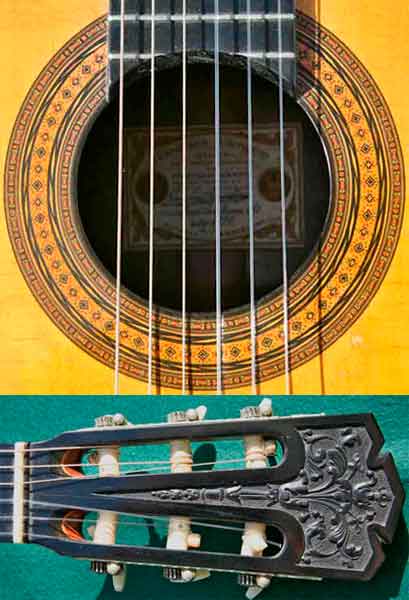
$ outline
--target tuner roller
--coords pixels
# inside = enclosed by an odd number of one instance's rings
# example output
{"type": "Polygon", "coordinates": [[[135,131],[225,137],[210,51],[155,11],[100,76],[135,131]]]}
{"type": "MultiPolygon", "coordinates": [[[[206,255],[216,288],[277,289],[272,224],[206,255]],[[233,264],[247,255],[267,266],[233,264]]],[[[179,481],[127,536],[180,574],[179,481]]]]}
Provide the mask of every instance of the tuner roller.
{"type": "Polygon", "coordinates": [[[261,556],[263,552],[267,547],[266,538],[266,527],[264,523],[250,522],[245,523],[245,529],[242,538],[243,541],[241,554],[245,556],[261,556]]]}
{"type": "Polygon", "coordinates": [[[275,441],[273,440],[265,440],[265,452],[266,456],[273,456],[276,454],[277,450],[277,445],[275,441]]]}

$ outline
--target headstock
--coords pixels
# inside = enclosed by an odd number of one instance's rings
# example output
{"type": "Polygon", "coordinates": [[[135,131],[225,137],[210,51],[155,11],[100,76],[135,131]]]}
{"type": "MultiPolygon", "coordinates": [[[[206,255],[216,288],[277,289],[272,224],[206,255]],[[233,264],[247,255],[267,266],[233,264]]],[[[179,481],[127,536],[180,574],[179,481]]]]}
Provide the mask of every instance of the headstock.
{"type": "Polygon", "coordinates": [[[94,428],[67,432],[47,441],[2,448],[0,476],[10,505],[10,541],[37,543],[74,558],[90,560],[94,571],[113,575],[115,589],[123,589],[126,564],[143,564],[163,567],[163,574],[171,581],[183,582],[196,581],[215,571],[237,572],[239,583],[248,588],[247,597],[252,598],[268,585],[273,576],[367,580],[374,576],[384,559],[381,542],[391,542],[403,500],[403,492],[391,454],[379,455],[383,438],[372,414],[328,416],[322,415],[296,415],[292,417],[272,417],[271,402],[263,400],[259,406],[242,409],[240,419],[205,421],[205,407],[172,413],[165,424],[132,425],[121,415],[107,415],[97,420],[94,428]],[[213,470],[208,463],[193,465],[192,442],[217,442],[224,439],[242,440],[242,455],[213,470]],[[121,543],[118,539],[118,527],[130,528],[136,517],[161,520],[167,527],[164,543],[150,546],[121,543]],[[161,444],[168,460],[142,465],[143,471],[132,470],[120,455],[132,448],[149,445],[153,448],[161,444]],[[215,552],[206,548],[206,537],[212,528],[237,532],[236,552],[225,549],[221,539],[215,552]],[[87,520],[90,513],[96,514],[91,528],[87,520]]]}

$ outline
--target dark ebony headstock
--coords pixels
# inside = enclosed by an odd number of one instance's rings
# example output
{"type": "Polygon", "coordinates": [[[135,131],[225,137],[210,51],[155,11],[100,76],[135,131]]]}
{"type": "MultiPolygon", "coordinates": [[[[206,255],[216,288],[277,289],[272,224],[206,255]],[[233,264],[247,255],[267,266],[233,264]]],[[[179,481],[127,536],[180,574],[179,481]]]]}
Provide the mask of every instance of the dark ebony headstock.
{"type": "Polygon", "coordinates": [[[247,597],[252,598],[276,575],[316,578],[367,580],[374,576],[384,559],[381,541],[391,543],[403,501],[403,492],[392,457],[388,454],[380,455],[383,438],[372,414],[330,416],[316,415],[272,418],[270,404],[264,400],[259,407],[248,407],[241,412],[241,418],[221,421],[204,421],[204,408],[173,413],[166,424],[132,426],[120,415],[102,417],[95,428],[67,432],[45,442],[28,444],[24,453],[25,463],[22,501],[24,505],[24,541],[43,545],[61,554],[91,561],[94,571],[113,573],[116,587],[123,587],[125,564],[148,564],[164,567],[164,576],[173,581],[192,581],[208,576],[211,570],[238,573],[240,583],[248,588],[247,597]],[[214,470],[206,463],[193,465],[191,442],[216,442],[223,439],[243,440],[242,463],[237,469],[230,463],[214,470]],[[133,545],[118,542],[117,531],[122,518],[124,528],[137,516],[149,523],[155,518],[166,520],[167,534],[159,545],[133,545]],[[168,472],[125,470],[120,455],[128,448],[164,444],[169,457],[168,472]],[[206,545],[207,526],[222,530],[226,527],[239,533],[236,551],[223,547],[223,540],[211,552],[206,545]],[[87,536],[85,529],[89,513],[95,514],[95,524],[87,536]],[[196,527],[202,524],[201,539],[196,527]]]}

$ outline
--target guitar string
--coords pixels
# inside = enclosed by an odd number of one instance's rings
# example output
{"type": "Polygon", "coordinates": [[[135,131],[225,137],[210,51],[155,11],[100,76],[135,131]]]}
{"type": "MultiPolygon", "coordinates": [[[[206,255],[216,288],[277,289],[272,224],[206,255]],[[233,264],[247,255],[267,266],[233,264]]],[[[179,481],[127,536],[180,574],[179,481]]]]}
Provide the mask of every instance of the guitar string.
{"type": "Polygon", "coordinates": [[[222,394],[222,368],[223,358],[222,337],[223,333],[222,312],[222,290],[221,267],[221,220],[220,187],[221,182],[220,171],[220,43],[219,16],[219,0],[214,0],[215,19],[214,26],[214,106],[215,144],[214,148],[215,170],[215,272],[216,330],[216,388],[217,394],[222,394]]]}
{"type": "MultiPolygon", "coordinates": [[[[160,475],[165,474],[172,474],[167,470],[165,470],[165,466],[159,466],[157,467],[153,467],[136,472],[130,470],[121,472],[117,477],[131,475],[141,477],[152,472],[160,475]],[[156,473],[158,471],[162,471],[162,473],[156,473]]],[[[212,467],[223,464],[235,464],[246,463],[245,459],[239,458],[234,459],[198,463],[193,463],[194,468],[207,466],[212,467]]],[[[75,477],[65,476],[67,477],[58,477],[43,479],[29,479],[23,483],[25,485],[30,485],[40,483],[55,483],[59,481],[75,481],[75,477]]],[[[101,478],[98,474],[92,473],[93,474],[79,476],[78,479],[97,479],[101,478]]],[[[3,482],[0,483],[0,487],[13,487],[14,483],[11,481],[7,483],[3,482]]],[[[89,468],[90,467],[97,467],[97,465],[86,465],[82,464],[78,466],[89,468]]],[[[119,467],[125,464],[129,465],[133,464],[131,461],[123,463],[119,463],[119,467]]],[[[43,466],[35,465],[39,468],[47,468],[47,464],[43,466]]],[[[62,465],[49,465],[52,467],[61,467],[62,465]]],[[[141,464],[140,461],[134,464],[141,464]]],[[[63,465],[67,467],[70,465],[63,465]]]]}
{"type": "MultiPolygon", "coordinates": [[[[56,467],[74,468],[75,467],[98,468],[98,465],[93,463],[83,463],[75,463],[67,464],[55,463],[36,465],[23,465],[23,469],[40,469],[56,467]]],[[[156,461],[131,460],[129,461],[119,461],[118,466],[133,465],[170,465],[172,461],[168,460],[156,461]]],[[[207,465],[244,462],[245,458],[239,458],[235,459],[227,459],[205,462],[193,463],[194,467],[207,465]]],[[[0,466],[0,470],[14,470],[14,466],[7,466],[0,466]]]]}
{"type": "MultiPolygon", "coordinates": [[[[18,452],[22,452],[23,454],[36,453],[55,451],[77,450],[81,450],[88,451],[95,448],[89,444],[88,446],[70,445],[66,446],[53,446],[31,447],[27,447],[22,450],[18,450],[18,452]]],[[[9,449],[4,449],[0,448],[0,455],[15,455],[16,451],[13,445],[13,447],[9,449]]],[[[109,448],[116,449],[119,445],[105,445],[104,443],[103,448],[109,448]]],[[[276,419],[284,419],[287,417],[276,417],[276,419]]],[[[137,444],[131,445],[130,443],[129,447],[136,447],[137,444]]],[[[267,418],[266,421],[271,421],[271,418],[267,418]]],[[[240,422],[240,419],[235,419],[239,422],[240,422]]],[[[99,446],[95,446],[96,449],[99,446]]],[[[82,430],[85,432],[87,430],[82,430]]]]}
{"type": "Polygon", "coordinates": [[[251,385],[253,394],[257,394],[256,355],[257,351],[256,328],[255,284],[254,223],[254,190],[253,167],[253,111],[252,88],[252,66],[251,62],[252,42],[251,5],[251,0],[247,0],[247,51],[248,55],[247,62],[247,120],[248,142],[248,194],[249,236],[249,263],[250,285],[250,334],[251,356],[251,385]]]}
{"type": "MultiPolygon", "coordinates": [[[[53,451],[80,450],[88,451],[98,447],[102,447],[101,443],[99,446],[94,446],[90,445],[86,446],[82,445],[82,446],[77,445],[57,446],[28,447],[23,450],[19,450],[18,452],[22,452],[23,454],[47,452],[53,451]]],[[[10,449],[0,449],[0,455],[15,455],[16,451],[14,447],[10,449]]],[[[107,445],[103,444],[104,448],[116,449],[119,445],[107,445]]],[[[138,444],[129,444],[128,447],[136,447],[138,444]]],[[[171,440],[165,440],[164,443],[165,443],[171,440]]],[[[118,444],[122,447],[127,447],[120,444],[118,444]]],[[[237,421],[241,421],[238,418],[237,421]]],[[[282,419],[286,417],[281,417],[282,419]]]]}
{"type": "MultiPolygon", "coordinates": [[[[23,483],[25,485],[29,485],[41,483],[55,483],[59,481],[75,481],[76,477],[55,477],[44,479],[29,479],[23,483]]],[[[151,467],[150,469],[146,469],[142,472],[124,471],[119,475],[112,476],[115,477],[130,475],[137,477],[141,477],[146,476],[147,473],[153,473],[157,471],[162,471],[166,468],[164,466],[160,467],[151,467]]],[[[216,464],[236,464],[245,462],[245,459],[231,459],[231,460],[202,463],[196,463],[192,466],[196,467],[211,466],[216,466],[216,464]]],[[[97,474],[93,474],[87,475],[82,475],[77,478],[83,480],[86,479],[100,479],[101,477],[97,474]]],[[[0,487],[14,487],[14,482],[11,481],[7,483],[3,482],[0,483],[0,487]]],[[[168,471],[164,471],[163,473],[157,473],[160,474],[172,474],[168,471]]],[[[84,468],[92,465],[82,465],[84,468]]]]}
{"type": "Polygon", "coordinates": [[[283,301],[283,323],[284,345],[285,389],[285,393],[289,395],[291,391],[290,372],[289,339],[289,325],[288,268],[287,245],[286,207],[285,188],[285,141],[284,118],[284,101],[283,78],[282,50],[283,44],[282,35],[281,0],[278,0],[278,65],[279,87],[279,131],[280,195],[281,231],[282,265],[283,289],[282,299],[283,301]]]}
{"type": "MultiPolygon", "coordinates": [[[[84,450],[89,451],[90,447],[79,446],[77,445],[75,446],[45,446],[37,448],[38,447],[32,448],[26,448],[23,450],[17,450],[17,452],[22,452],[23,454],[36,452],[72,450],[84,450]]],[[[9,454],[14,455],[16,452],[14,445],[12,449],[0,449],[0,455],[9,454]]],[[[105,446],[104,444],[104,448],[115,448],[118,446],[105,446]]]]}
{"type": "MultiPolygon", "coordinates": [[[[190,520],[190,524],[194,526],[223,530],[232,531],[243,534],[243,528],[226,525],[221,525],[202,521],[190,520]]],[[[152,523],[140,523],[135,521],[125,520],[119,520],[118,527],[140,527],[149,528],[152,523]]],[[[151,521],[155,521],[168,522],[169,517],[163,517],[155,515],[150,515],[138,514],[132,516],[135,518],[142,518],[151,521]]],[[[51,522],[61,522],[61,518],[48,517],[25,516],[24,520],[34,521],[51,522]]],[[[69,518],[67,522],[77,523],[81,523],[89,525],[95,525],[99,522],[95,519],[87,519],[69,518]]],[[[28,533],[28,540],[39,538],[54,539],[61,540],[61,536],[50,536],[43,534],[28,533]]],[[[65,507],[56,503],[44,503],[36,501],[33,504],[50,507],[65,507]]],[[[266,543],[271,546],[282,548],[283,545],[273,540],[266,539],[266,543]]],[[[0,521],[7,521],[12,522],[12,517],[0,517],[0,521]]],[[[0,535],[11,535],[4,532],[0,532],[0,535]]],[[[115,513],[121,516],[123,513],[115,513]]],[[[90,539],[89,544],[93,543],[90,539]]],[[[116,511],[107,511],[111,513],[116,511]]]]}
{"type": "MultiPolygon", "coordinates": [[[[221,226],[220,203],[220,57],[219,20],[217,17],[214,24],[215,32],[215,178],[216,232],[216,350],[217,372],[217,392],[222,393],[222,338],[221,277],[221,226]]],[[[155,118],[154,114],[155,96],[155,0],[152,0],[151,29],[151,111],[150,144],[150,191],[149,214],[149,283],[148,394],[152,394],[153,348],[153,271],[154,203],[154,140],[155,118]]],[[[115,379],[115,394],[119,393],[120,308],[121,257],[122,233],[123,137],[123,110],[125,1],[121,0],[120,55],[120,90],[118,176],[117,258],[116,299],[115,379]]],[[[279,76],[280,116],[280,171],[283,280],[284,339],[285,351],[286,392],[289,393],[288,308],[287,256],[286,235],[284,153],[283,91],[282,80],[282,45],[281,0],[278,0],[279,76]]],[[[182,157],[183,166],[182,171],[182,343],[182,393],[185,394],[186,352],[186,0],[183,0],[182,30],[183,42],[182,54],[183,60],[182,157]]],[[[254,394],[256,375],[255,353],[256,335],[254,289],[254,236],[253,213],[252,172],[252,148],[249,153],[249,219],[250,241],[250,298],[251,360],[251,379],[254,394]]],[[[248,89],[251,90],[251,13],[250,0],[247,0],[248,74],[248,89]]],[[[248,98],[248,122],[252,119],[251,96],[248,98]]],[[[219,17],[219,0],[215,0],[215,16],[219,17]]]]}
{"type": "Polygon", "coordinates": [[[156,48],[155,39],[156,32],[155,27],[155,17],[156,11],[155,0],[151,0],[151,44],[150,49],[151,53],[150,86],[150,173],[149,196],[149,265],[148,316],[148,384],[147,389],[148,395],[152,395],[153,361],[153,284],[154,262],[154,250],[153,246],[154,238],[154,196],[155,190],[154,179],[155,175],[154,171],[155,165],[155,52],[156,48]]]}
{"type": "MultiPolygon", "coordinates": [[[[55,536],[48,535],[42,534],[30,534],[28,542],[31,542],[31,540],[42,540],[40,539],[57,540],[62,541],[61,535],[55,536]]],[[[280,549],[282,548],[282,545],[276,542],[266,539],[265,541],[267,545],[275,546],[280,549]]],[[[234,528],[219,526],[217,527],[213,526],[211,527],[226,530],[231,530],[236,531],[236,528],[234,528]]],[[[0,537],[5,537],[10,538],[12,534],[4,532],[0,532],[0,537]]],[[[94,543],[91,541],[84,540],[86,541],[81,540],[82,544],[88,543],[91,547],[94,543]]],[[[210,525],[203,523],[197,523],[195,524],[201,526],[205,527],[210,527],[210,525]]],[[[154,546],[147,546],[143,545],[144,548],[158,548],[154,546]]],[[[99,558],[99,562],[110,562],[109,560],[101,561],[99,558]]],[[[237,529],[238,532],[243,533],[243,530],[237,529]]],[[[137,548],[139,546],[134,545],[133,548],[137,548]]],[[[143,525],[148,528],[150,525],[143,525]]],[[[115,546],[115,544],[111,544],[111,546],[115,546]]],[[[129,563],[133,564],[137,565],[137,563],[129,563]]],[[[79,542],[73,542],[76,543],[81,543],[79,542]]],[[[192,525],[194,523],[191,521],[192,525]]]]}
{"type": "Polygon", "coordinates": [[[187,358],[186,345],[186,278],[187,275],[186,268],[186,241],[187,229],[186,216],[187,209],[186,205],[187,187],[186,173],[187,161],[187,98],[187,32],[186,9],[186,0],[183,0],[182,11],[182,395],[186,395],[186,362],[187,358]]]}
{"type": "Polygon", "coordinates": [[[122,210],[123,188],[123,159],[124,97],[124,67],[125,23],[125,0],[121,0],[120,11],[120,45],[119,68],[119,104],[118,127],[118,150],[117,215],[116,254],[116,295],[115,318],[115,344],[114,367],[114,394],[119,395],[120,342],[121,294],[121,265],[122,243],[122,210]]]}

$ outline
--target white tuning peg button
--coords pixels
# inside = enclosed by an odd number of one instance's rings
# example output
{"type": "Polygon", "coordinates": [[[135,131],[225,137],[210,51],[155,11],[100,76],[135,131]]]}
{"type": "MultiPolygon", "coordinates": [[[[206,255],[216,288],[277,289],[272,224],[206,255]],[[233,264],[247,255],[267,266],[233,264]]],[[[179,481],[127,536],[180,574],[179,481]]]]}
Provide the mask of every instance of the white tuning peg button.
{"type": "Polygon", "coordinates": [[[128,423],[127,422],[127,421],[123,414],[119,413],[118,413],[113,416],[113,422],[115,426],[122,426],[128,423]]]}
{"type": "Polygon", "coordinates": [[[256,577],[256,580],[257,586],[263,589],[267,588],[270,584],[271,582],[271,578],[267,576],[263,575],[260,575],[256,577]]]}
{"type": "Polygon", "coordinates": [[[119,574],[122,569],[122,565],[118,563],[114,562],[112,562],[107,564],[107,573],[113,576],[115,576],[119,574]]]}
{"type": "Polygon", "coordinates": [[[260,416],[267,417],[271,417],[273,414],[272,404],[272,400],[269,398],[265,398],[260,402],[259,406],[260,416]]]}
{"type": "Polygon", "coordinates": [[[248,588],[247,591],[245,595],[248,600],[252,600],[258,596],[263,590],[261,587],[256,586],[252,586],[248,588]]]}
{"type": "Polygon", "coordinates": [[[196,409],[192,408],[188,409],[187,409],[185,414],[188,421],[194,421],[198,420],[198,414],[196,409]]]}
{"type": "Polygon", "coordinates": [[[182,579],[185,582],[190,582],[194,580],[195,578],[195,571],[191,569],[183,569],[181,573],[182,579]]]}
{"type": "Polygon", "coordinates": [[[247,600],[252,600],[258,596],[263,590],[269,586],[271,582],[271,578],[263,575],[259,575],[256,579],[256,584],[258,585],[251,586],[247,589],[246,596],[247,600]]]}
{"type": "MultiPolygon", "coordinates": [[[[121,592],[124,590],[126,582],[126,566],[124,565],[118,565],[120,568],[119,572],[115,574],[112,573],[112,581],[115,592],[121,592]]],[[[109,571],[109,565],[108,567],[108,573],[109,571]]]]}
{"type": "Polygon", "coordinates": [[[187,409],[185,414],[188,421],[200,421],[204,419],[207,412],[207,407],[202,405],[200,407],[187,409]]]}
{"type": "Polygon", "coordinates": [[[206,569],[197,569],[195,573],[194,581],[196,582],[207,578],[210,577],[210,571],[206,569]]]}
{"type": "Polygon", "coordinates": [[[204,420],[205,417],[207,412],[207,407],[203,405],[200,405],[196,410],[198,416],[198,420],[204,420]]]}

